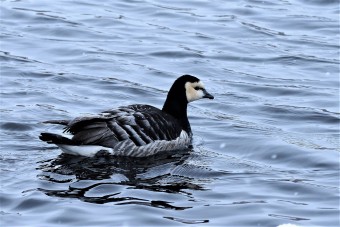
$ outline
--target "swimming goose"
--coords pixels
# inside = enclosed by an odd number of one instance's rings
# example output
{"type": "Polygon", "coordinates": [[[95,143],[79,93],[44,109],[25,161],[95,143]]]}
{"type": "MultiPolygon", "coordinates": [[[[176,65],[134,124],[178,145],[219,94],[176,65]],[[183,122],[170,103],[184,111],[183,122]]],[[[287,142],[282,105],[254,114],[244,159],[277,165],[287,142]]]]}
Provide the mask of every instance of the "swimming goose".
{"type": "Polygon", "coordinates": [[[203,84],[198,78],[188,75],[183,75],[175,81],[169,91],[162,110],[149,105],[138,104],[121,107],[105,111],[97,115],[78,117],[71,121],[65,120],[57,120],[47,121],[44,123],[60,124],[66,126],[64,131],[73,135],[71,139],[58,134],[48,133],[41,133],[40,140],[57,145],[64,153],[91,157],[100,151],[108,152],[113,155],[137,157],[142,157],[152,155],[164,151],[179,150],[188,148],[191,144],[192,133],[187,114],[187,103],[203,98],[213,99],[214,97],[206,91],[203,84]]]}

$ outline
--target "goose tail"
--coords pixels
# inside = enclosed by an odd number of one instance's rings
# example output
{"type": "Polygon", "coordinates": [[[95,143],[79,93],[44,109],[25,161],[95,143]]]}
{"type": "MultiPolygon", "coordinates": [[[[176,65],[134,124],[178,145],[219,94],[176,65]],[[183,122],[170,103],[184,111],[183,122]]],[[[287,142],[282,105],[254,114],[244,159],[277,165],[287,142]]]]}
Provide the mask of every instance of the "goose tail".
{"type": "Polygon", "coordinates": [[[40,140],[44,141],[48,143],[57,144],[74,145],[74,142],[70,139],[60,135],[52,133],[41,133],[39,137],[40,139],[40,140]]]}

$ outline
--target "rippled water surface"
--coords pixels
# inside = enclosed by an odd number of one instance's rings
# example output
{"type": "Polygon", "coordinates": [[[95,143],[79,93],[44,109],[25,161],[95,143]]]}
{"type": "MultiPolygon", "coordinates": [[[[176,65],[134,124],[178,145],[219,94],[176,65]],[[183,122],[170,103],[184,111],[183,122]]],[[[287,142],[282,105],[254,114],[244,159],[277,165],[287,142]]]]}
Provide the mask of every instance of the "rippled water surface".
{"type": "Polygon", "coordinates": [[[164,2],[149,0],[109,1],[12,1],[2,0],[0,29],[1,39],[1,149],[0,226],[176,226],[193,224],[199,226],[276,226],[287,223],[303,226],[339,226],[339,121],[339,2],[331,0],[290,0],[268,1],[247,0],[223,1],[194,0],[164,2]],[[215,95],[215,100],[203,100],[192,103],[188,110],[194,136],[193,150],[141,159],[116,158],[101,156],[92,159],[62,155],[57,147],[39,141],[38,136],[41,131],[59,132],[62,128],[40,123],[52,119],[69,119],[84,114],[95,113],[123,105],[145,103],[161,107],[171,83],[181,74],[192,74],[204,81],[208,91],[215,95]]]}

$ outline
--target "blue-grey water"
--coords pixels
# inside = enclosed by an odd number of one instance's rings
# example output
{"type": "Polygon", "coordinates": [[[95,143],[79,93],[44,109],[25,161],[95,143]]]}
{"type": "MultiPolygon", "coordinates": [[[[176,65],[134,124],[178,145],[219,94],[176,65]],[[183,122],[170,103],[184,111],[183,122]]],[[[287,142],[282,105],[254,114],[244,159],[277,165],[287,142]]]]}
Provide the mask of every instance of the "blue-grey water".
{"type": "Polygon", "coordinates": [[[2,0],[0,30],[1,87],[0,226],[189,226],[276,226],[289,223],[301,226],[339,226],[339,118],[339,2],[335,0],[237,0],[233,1],[211,0],[159,1],[149,0],[93,1],[40,1],[2,0]],[[92,159],[62,155],[57,147],[38,140],[41,131],[60,132],[63,128],[40,123],[52,119],[70,119],[80,115],[91,114],[115,107],[137,103],[144,103],[162,107],[167,91],[175,79],[182,74],[191,74],[199,77],[214,96],[215,100],[202,100],[189,104],[188,113],[194,135],[193,150],[142,159],[114,158],[103,155],[92,159]]]}

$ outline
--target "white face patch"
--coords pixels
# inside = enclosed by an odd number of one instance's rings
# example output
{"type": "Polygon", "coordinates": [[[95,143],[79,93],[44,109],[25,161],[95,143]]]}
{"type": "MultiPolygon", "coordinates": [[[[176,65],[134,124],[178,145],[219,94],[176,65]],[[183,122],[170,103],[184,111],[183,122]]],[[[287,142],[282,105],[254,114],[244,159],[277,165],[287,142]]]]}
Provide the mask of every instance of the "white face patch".
{"type": "Polygon", "coordinates": [[[190,82],[186,82],[185,87],[186,91],[186,95],[188,102],[190,102],[203,98],[204,94],[202,88],[203,88],[204,90],[204,86],[202,82],[200,81],[198,82],[193,82],[195,83],[190,82]],[[195,90],[196,87],[200,88],[202,89],[195,90]]]}

